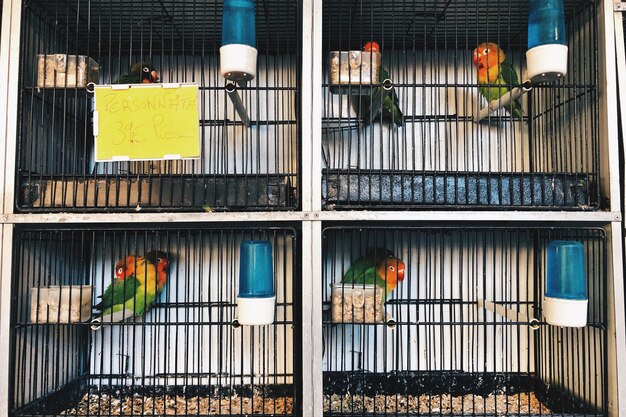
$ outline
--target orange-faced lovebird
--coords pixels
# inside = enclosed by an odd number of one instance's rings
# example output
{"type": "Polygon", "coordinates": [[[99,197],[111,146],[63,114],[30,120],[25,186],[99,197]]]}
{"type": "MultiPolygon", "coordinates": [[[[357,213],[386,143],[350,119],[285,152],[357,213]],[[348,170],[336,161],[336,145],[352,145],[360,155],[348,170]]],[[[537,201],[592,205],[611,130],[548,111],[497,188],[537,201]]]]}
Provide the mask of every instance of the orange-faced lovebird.
{"type": "MultiPolygon", "coordinates": [[[[508,92],[511,88],[519,86],[517,74],[507,59],[502,49],[496,43],[481,43],[473,52],[473,62],[478,71],[478,83],[480,84],[479,91],[481,95],[489,101],[498,99],[508,92]]],[[[505,109],[516,118],[521,119],[522,115],[521,105],[518,100],[513,100],[505,109]]]]}
{"type": "MultiPolygon", "coordinates": [[[[399,100],[394,88],[392,87],[388,94],[384,98],[380,107],[383,120],[391,121],[398,126],[403,126],[403,115],[399,107],[399,100]]],[[[370,114],[371,104],[381,100],[382,92],[382,87],[375,87],[370,95],[364,95],[360,96],[356,95],[352,95],[352,104],[356,112],[362,120],[366,121],[370,120],[370,114]]],[[[380,52],[380,47],[377,42],[371,41],[366,43],[363,49],[364,52],[380,52]]],[[[386,79],[390,78],[388,73],[381,65],[379,68],[379,82],[382,83],[386,79]]],[[[375,120],[380,113],[378,111],[376,115],[371,115],[371,119],[375,120]]]]}
{"type": "Polygon", "coordinates": [[[157,250],[154,250],[147,253],[146,257],[152,264],[156,265],[157,271],[157,296],[161,293],[164,287],[167,282],[169,274],[169,267],[174,257],[169,253],[157,250]]]}
{"type": "Polygon", "coordinates": [[[126,310],[137,316],[144,314],[149,309],[156,298],[157,292],[157,267],[145,258],[140,256],[128,256],[116,264],[116,277],[106,289],[101,297],[101,301],[95,306],[100,312],[99,316],[106,316],[121,311],[126,310]]]}
{"type": "Polygon", "coordinates": [[[403,281],[405,277],[405,265],[403,261],[395,257],[392,252],[386,249],[376,248],[354,261],[348,270],[344,275],[342,282],[348,284],[375,284],[383,289],[384,293],[384,300],[395,289],[398,283],[403,281]]]}
{"type": "Polygon", "coordinates": [[[126,84],[149,83],[155,83],[159,81],[159,79],[156,71],[149,63],[142,62],[132,65],[129,74],[123,74],[118,77],[112,84],[126,84]]]}

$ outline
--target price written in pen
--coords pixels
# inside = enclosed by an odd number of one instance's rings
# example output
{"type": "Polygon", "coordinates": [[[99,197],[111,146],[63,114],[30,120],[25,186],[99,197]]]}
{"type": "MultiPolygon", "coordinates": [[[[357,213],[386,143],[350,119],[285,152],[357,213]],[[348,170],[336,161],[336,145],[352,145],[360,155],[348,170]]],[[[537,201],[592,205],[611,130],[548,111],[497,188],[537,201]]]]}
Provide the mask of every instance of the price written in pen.
{"type": "Polygon", "coordinates": [[[171,140],[184,139],[192,137],[192,136],[183,132],[178,128],[176,127],[175,123],[171,120],[166,119],[163,114],[156,113],[153,117],[153,126],[157,139],[162,140],[171,140]]]}
{"type": "Polygon", "coordinates": [[[127,122],[117,121],[115,131],[117,132],[116,136],[116,140],[112,141],[115,145],[119,145],[125,143],[133,144],[142,142],[147,139],[141,135],[141,130],[143,127],[143,125],[133,121],[127,122]]]}

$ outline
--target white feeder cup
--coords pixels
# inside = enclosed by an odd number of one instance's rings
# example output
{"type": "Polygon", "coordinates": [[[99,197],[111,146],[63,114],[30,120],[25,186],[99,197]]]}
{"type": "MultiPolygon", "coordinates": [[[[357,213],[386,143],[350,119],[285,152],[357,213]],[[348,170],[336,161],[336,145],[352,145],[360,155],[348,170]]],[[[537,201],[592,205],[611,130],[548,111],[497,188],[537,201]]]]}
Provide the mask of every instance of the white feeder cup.
{"type": "Polygon", "coordinates": [[[526,51],[527,67],[527,76],[534,83],[548,82],[557,80],[563,77],[567,74],[567,66],[568,48],[566,45],[554,44],[548,44],[535,47],[526,51]]]}
{"type": "Polygon", "coordinates": [[[235,82],[246,82],[252,80],[256,77],[257,49],[248,45],[240,44],[223,45],[220,49],[220,69],[222,77],[235,82]]]}

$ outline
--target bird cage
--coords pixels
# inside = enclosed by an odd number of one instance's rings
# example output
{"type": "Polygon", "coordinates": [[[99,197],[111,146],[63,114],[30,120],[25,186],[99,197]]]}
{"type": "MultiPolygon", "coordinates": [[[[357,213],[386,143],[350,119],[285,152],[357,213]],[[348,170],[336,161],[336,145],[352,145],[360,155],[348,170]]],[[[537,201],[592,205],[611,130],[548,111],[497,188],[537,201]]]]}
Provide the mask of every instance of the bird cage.
{"type": "Polygon", "coordinates": [[[598,27],[596,2],[563,0],[568,50],[567,75],[555,81],[531,82],[526,77],[526,53],[528,46],[528,2],[482,1],[472,3],[419,1],[391,2],[362,0],[355,2],[323,2],[323,56],[322,184],[323,204],[326,209],[378,209],[403,208],[590,210],[600,205],[598,90],[598,27]],[[380,66],[359,54],[367,54],[374,43],[380,66]],[[498,99],[507,92],[522,94],[511,104],[498,99]],[[340,85],[334,74],[337,70],[345,77],[340,85]],[[474,61],[474,53],[485,58],[485,62],[474,61]]]}
{"type": "MultiPolygon", "coordinates": [[[[225,79],[220,72],[223,1],[171,1],[151,2],[55,0],[23,2],[22,11],[19,84],[16,207],[23,211],[97,211],[166,210],[170,211],[257,210],[293,210],[299,206],[299,186],[298,101],[299,87],[301,6],[299,1],[277,0],[256,3],[257,77],[247,82],[235,83],[225,79]],[[187,155],[174,144],[175,151],[158,153],[161,146],[177,139],[175,135],[151,130],[150,110],[126,122],[108,122],[116,135],[110,142],[125,147],[104,162],[95,147],[103,112],[96,118],[91,82],[100,85],[146,83],[145,87],[154,87],[151,97],[163,89],[191,83],[197,85],[199,146],[195,141],[195,153],[187,155]],[[156,78],[139,76],[143,67],[155,71],[156,78]],[[141,157],[147,148],[159,154],[141,157]]],[[[196,132],[195,122],[183,124],[186,131],[196,132]]]]}
{"type": "Polygon", "coordinates": [[[571,228],[450,226],[432,227],[347,224],[324,227],[323,235],[322,304],[323,308],[323,404],[325,416],[372,415],[404,416],[409,415],[608,415],[607,358],[607,241],[603,228],[571,228]],[[576,241],[582,245],[588,298],[586,324],[580,328],[552,326],[546,322],[543,302],[550,259],[549,251],[550,241],[576,241]],[[385,266],[396,265],[396,271],[378,272],[379,287],[388,289],[382,309],[384,320],[369,322],[353,319],[335,320],[333,309],[335,284],[356,280],[360,286],[369,279],[349,278],[367,268],[378,271],[385,270],[385,266]],[[362,264],[370,256],[370,263],[362,264]]]}
{"type": "MultiPolygon", "coordinates": [[[[144,228],[98,226],[63,228],[23,227],[16,231],[14,242],[13,313],[11,320],[11,378],[9,398],[9,415],[167,415],[267,415],[296,416],[299,405],[297,376],[301,370],[296,354],[301,337],[297,311],[299,293],[296,289],[298,232],[290,227],[250,227],[242,224],[235,227],[213,227],[144,228]],[[276,303],[273,323],[260,326],[243,326],[238,323],[237,295],[239,278],[239,249],[242,242],[259,239],[271,244],[276,303]],[[151,261],[156,250],[160,254],[156,262],[158,294],[150,308],[142,314],[132,312],[120,320],[105,320],[105,290],[118,274],[119,261],[132,256],[135,266],[132,272],[146,291],[138,291],[129,299],[137,304],[149,294],[150,270],[146,267],[145,278],[141,278],[139,266],[151,261]],[[54,288],[73,288],[74,294],[85,295],[89,286],[89,315],[75,320],[61,320],[62,298],[56,311],[50,308],[56,298],[43,290],[54,288]],[[42,317],[33,319],[32,311],[46,305],[42,317]],[[162,271],[167,274],[161,286],[162,271]]],[[[133,276],[124,268],[126,286],[130,288],[133,276]]],[[[73,297],[67,302],[70,310],[74,310],[73,297]]]]}

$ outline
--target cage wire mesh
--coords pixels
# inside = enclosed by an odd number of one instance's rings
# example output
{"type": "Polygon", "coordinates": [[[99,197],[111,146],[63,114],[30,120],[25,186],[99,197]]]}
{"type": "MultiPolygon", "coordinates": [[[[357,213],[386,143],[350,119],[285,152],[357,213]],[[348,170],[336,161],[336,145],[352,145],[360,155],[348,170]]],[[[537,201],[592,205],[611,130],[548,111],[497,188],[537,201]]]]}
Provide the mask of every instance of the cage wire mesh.
{"type": "Polygon", "coordinates": [[[324,1],[323,22],[324,94],[322,151],[323,161],[323,202],[326,209],[411,207],[490,208],[593,209],[599,206],[599,177],[597,47],[597,3],[593,1],[563,0],[569,51],[567,75],[557,82],[534,84],[532,90],[520,98],[522,117],[512,117],[506,107],[478,122],[477,114],[489,103],[480,94],[476,67],[473,62],[473,50],[483,43],[496,43],[515,70],[519,83],[525,82],[528,17],[528,2],[491,1],[403,1],[360,0],[348,2],[324,1]],[[378,42],[381,62],[361,53],[370,41],[378,42]]]}
{"type": "Polygon", "coordinates": [[[296,359],[299,347],[297,231],[290,227],[225,227],[218,229],[203,227],[138,231],[120,228],[50,229],[21,228],[15,235],[11,356],[10,415],[170,415],[297,415],[299,366],[296,359]],[[98,330],[91,329],[92,301],[96,303],[114,276],[116,261],[130,255],[152,259],[149,254],[157,249],[169,263],[169,275],[152,308],[142,316],[132,316],[121,322],[102,322],[98,330]],[[251,239],[270,241],[272,249],[274,284],[276,298],[274,323],[263,326],[238,326],[236,300],[238,292],[240,243],[251,239]]]}
{"type": "Polygon", "coordinates": [[[323,234],[323,387],[325,416],[366,415],[607,415],[607,334],[606,330],[607,278],[607,237],[602,229],[584,228],[405,227],[341,225],[324,228],[323,234]],[[551,326],[546,323],[542,303],[545,286],[547,246],[552,240],[571,240],[583,243],[586,268],[588,303],[587,325],[581,328],[551,326]],[[386,288],[388,296],[379,297],[371,287],[386,288]],[[366,285],[374,282],[373,269],[378,276],[376,285],[366,285]]]}
{"type": "Polygon", "coordinates": [[[250,127],[245,126],[225,90],[227,83],[220,73],[220,55],[223,5],[222,1],[75,0],[23,1],[21,39],[18,156],[19,191],[16,206],[23,211],[47,210],[129,210],[134,208],[180,210],[276,210],[297,208],[299,199],[298,173],[299,155],[297,114],[299,89],[301,6],[299,1],[271,0],[255,3],[258,60],[256,79],[236,87],[250,121],[250,127]],[[94,142],[92,122],[93,99],[78,79],[82,76],[95,76],[95,84],[113,84],[127,76],[133,65],[142,62],[151,64],[163,83],[198,83],[199,125],[201,140],[201,157],[193,160],[126,162],[94,162],[94,142]],[[63,54],[94,59],[99,74],[89,66],[67,68],[67,79],[46,71],[55,67],[38,64],[38,55],[63,54]]]}

